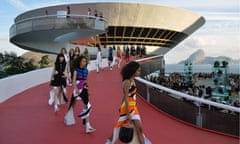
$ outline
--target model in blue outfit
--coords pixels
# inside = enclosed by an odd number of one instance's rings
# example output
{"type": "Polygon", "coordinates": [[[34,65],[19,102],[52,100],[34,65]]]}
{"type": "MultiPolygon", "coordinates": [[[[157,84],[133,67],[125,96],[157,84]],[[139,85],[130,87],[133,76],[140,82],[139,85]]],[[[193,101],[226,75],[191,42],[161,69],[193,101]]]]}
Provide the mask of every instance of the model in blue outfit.
{"type": "Polygon", "coordinates": [[[97,130],[90,125],[90,123],[89,118],[92,107],[89,101],[89,96],[88,89],[89,91],[88,80],[88,75],[87,62],[87,58],[84,56],[80,56],[74,60],[74,65],[73,80],[73,84],[74,90],[69,107],[69,111],[72,107],[73,108],[77,98],[81,99],[84,105],[83,111],[81,112],[79,116],[83,121],[83,123],[86,127],[86,133],[91,133],[97,130]]]}

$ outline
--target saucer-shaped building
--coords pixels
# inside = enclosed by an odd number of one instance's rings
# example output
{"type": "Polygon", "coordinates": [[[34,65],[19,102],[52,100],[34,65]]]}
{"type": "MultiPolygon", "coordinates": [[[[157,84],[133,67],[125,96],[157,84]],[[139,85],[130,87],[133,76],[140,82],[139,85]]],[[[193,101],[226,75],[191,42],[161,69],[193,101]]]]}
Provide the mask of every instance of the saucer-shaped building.
{"type": "Polygon", "coordinates": [[[202,16],[190,11],[177,8],[158,5],[154,5],[138,3],[77,3],[79,4],[60,5],[45,7],[28,11],[19,15],[15,19],[14,23],[10,29],[10,41],[14,44],[24,49],[42,52],[53,53],[58,53],[61,47],[67,47],[68,44],[86,39],[90,37],[94,37],[98,44],[105,46],[114,45],[137,45],[154,46],[158,49],[154,53],[163,55],[165,54],[203,25],[206,21],[202,16]],[[94,17],[96,13],[98,17],[94,17]]]}

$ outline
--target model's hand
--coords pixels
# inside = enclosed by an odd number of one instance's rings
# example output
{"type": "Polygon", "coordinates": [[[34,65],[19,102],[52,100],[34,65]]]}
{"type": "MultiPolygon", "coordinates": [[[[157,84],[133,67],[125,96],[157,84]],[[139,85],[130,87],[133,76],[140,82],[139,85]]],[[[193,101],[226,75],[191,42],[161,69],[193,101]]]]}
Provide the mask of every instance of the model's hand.
{"type": "Polygon", "coordinates": [[[76,88],[75,87],[74,94],[75,96],[79,96],[80,93],[78,89],[76,88]]]}
{"type": "Polygon", "coordinates": [[[131,120],[131,115],[129,114],[127,114],[127,118],[130,122],[131,120]]]}

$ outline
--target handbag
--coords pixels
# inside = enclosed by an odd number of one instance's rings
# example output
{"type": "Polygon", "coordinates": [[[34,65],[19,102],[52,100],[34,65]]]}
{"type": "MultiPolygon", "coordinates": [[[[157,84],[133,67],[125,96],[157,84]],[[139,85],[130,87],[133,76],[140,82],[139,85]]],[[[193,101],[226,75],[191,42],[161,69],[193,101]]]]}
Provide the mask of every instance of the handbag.
{"type": "Polygon", "coordinates": [[[119,135],[119,139],[121,142],[128,143],[132,141],[134,133],[134,128],[130,125],[130,121],[128,125],[124,125],[120,127],[119,135]]]}
{"type": "Polygon", "coordinates": [[[67,126],[74,125],[75,124],[75,120],[73,110],[73,108],[71,107],[66,114],[64,118],[64,122],[67,126]]]}

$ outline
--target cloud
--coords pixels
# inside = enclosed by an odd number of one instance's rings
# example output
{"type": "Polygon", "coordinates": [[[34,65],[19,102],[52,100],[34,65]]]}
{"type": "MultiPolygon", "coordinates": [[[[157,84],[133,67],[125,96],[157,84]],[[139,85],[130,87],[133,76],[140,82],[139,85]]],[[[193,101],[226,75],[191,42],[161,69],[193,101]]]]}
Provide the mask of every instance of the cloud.
{"type": "Polygon", "coordinates": [[[214,12],[202,11],[203,12],[198,12],[206,18],[206,20],[211,20],[209,21],[216,20],[221,20],[236,21],[234,20],[238,21],[240,20],[239,13],[240,12],[222,12],[218,11],[214,12]]]}
{"type": "Polygon", "coordinates": [[[199,49],[203,50],[206,56],[216,57],[219,56],[225,56],[230,57],[234,59],[239,59],[240,55],[240,48],[239,46],[240,36],[235,34],[230,33],[226,33],[221,35],[218,33],[215,34],[207,35],[195,35],[191,37],[190,37],[174,48],[169,52],[165,55],[166,64],[167,63],[176,63],[187,58],[194,52],[199,49]]]}
{"type": "Polygon", "coordinates": [[[20,0],[8,0],[9,3],[16,8],[17,8],[21,10],[27,9],[27,6],[20,0]]]}
{"type": "Polygon", "coordinates": [[[14,52],[19,56],[26,52],[26,50],[24,50],[10,43],[4,39],[2,39],[4,40],[0,39],[0,47],[1,45],[0,51],[1,53],[8,52],[14,52]]]}
{"type": "Polygon", "coordinates": [[[217,44],[215,39],[206,39],[206,37],[202,36],[196,36],[191,39],[185,42],[185,45],[189,46],[187,47],[198,48],[207,47],[211,46],[215,46],[217,44]]]}
{"type": "Polygon", "coordinates": [[[200,12],[204,17],[206,20],[206,21],[205,25],[196,32],[197,34],[208,35],[214,35],[218,34],[220,35],[228,33],[233,33],[237,35],[240,35],[240,28],[239,30],[240,25],[240,21],[239,12],[209,12],[203,11],[205,12],[200,12]]]}

